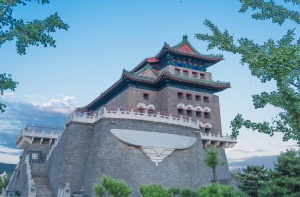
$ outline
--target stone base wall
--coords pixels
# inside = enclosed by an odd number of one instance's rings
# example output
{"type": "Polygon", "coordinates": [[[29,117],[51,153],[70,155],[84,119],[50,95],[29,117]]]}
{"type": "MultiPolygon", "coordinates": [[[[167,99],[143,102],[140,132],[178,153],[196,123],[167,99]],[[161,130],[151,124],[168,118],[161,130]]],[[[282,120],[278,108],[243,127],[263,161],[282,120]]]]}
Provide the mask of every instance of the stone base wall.
{"type": "MultiPolygon", "coordinates": [[[[181,126],[172,125],[164,123],[157,123],[153,122],[121,119],[114,119],[102,118],[92,126],[85,124],[72,122],[68,124],[62,136],[47,163],[47,168],[50,182],[54,192],[56,195],[59,188],[63,188],[66,183],[70,183],[71,192],[78,191],[83,187],[86,196],[94,196],[93,185],[101,180],[102,175],[110,176],[116,179],[123,180],[132,187],[134,191],[132,196],[140,196],[138,189],[139,186],[154,183],[161,184],[167,187],[175,186],[182,187],[189,187],[194,189],[202,185],[209,184],[213,177],[212,172],[204,163],[204,150],[200,134],[195,132],[194,129],[181,126]],[[110,129],[124,129],[173,134],[194,137],[197,139],[194,145],[189,148],[181,150],[175,150],[157,166],[139,147],[126,144],[118,139],[111,133],[110,129]]],[[[218,175],[219,179],[230,179],[230,174],[227,164],[218,168],[218,175]]],[[[221,157],[226,160],[225,152],[221,149],[220,153],[221,157]]]]}
{"type": "Polygon", "coordinates": [[[85,124],[76,124],[72,124],[68,125],[62,135],[56,147],[53,151],[50,157],[47,162],[46,168],[50,183],[50,184],[56,196],[59,189],[63,189],[67,183],[69,183],[72,191],[79,191],[84,184],[85,171],[86,169],[90,146],[90,143],[93,129],[91,125],[85,124]]]}
{"type": "Polygon", "coordinates": [[[40,151],[41,153],[41,162],[45,162],[46,155],[47,155],[51,147],[48,145],[42,144],[42,145],[34,143],[30,145],[24,149],[22,155],[18,164],[12,176],[7,188],[7,191],[19,191],[21,194],[21,196],[28,196],[28,180],[27,173],[26,169],[27,165],[25,161],[26,156],[28,155],[30,151],[40,151]]]}

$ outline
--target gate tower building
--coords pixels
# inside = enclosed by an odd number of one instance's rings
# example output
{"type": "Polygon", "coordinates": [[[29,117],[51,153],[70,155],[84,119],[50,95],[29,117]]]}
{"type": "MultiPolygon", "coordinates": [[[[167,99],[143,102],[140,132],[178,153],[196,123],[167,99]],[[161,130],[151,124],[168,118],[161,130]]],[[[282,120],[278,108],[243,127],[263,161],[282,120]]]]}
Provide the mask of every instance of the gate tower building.
{"type": "MultiPolygon", "coordinates": [[[[93,185],[99,181],[103,175],[123,180],[133,188],[133,196],[139,196],[138,186],[153,183],[161,184],[167,187],[186,187],[195,188],[211,182],[213,178],[213,172],[204,163],[204,149],[210,145],[217,147],[221,158],[226,161],[225,148],[233,147],[236,141],[228,136],[222,135],[219,99],[215,94],[230,87],[229,82],[212,81],[212,75],[206,69],[224,59],[221,55],[205,55],[198,52],[188,41],[187,36],[183,36],[183,40],[173,48],[165,43],[159,53],[155,56],[144,60],[131,71],[124,70],[120,79],[107,90],[85,107],[78,108],[69,116],[63,132],[48,145],[52,147],[47,152],[47,158],[44,163],[46,175],[49,181],[49,186],[56,196],[72,195],[76,193],[88,196],[94,196],[93,185]]],[[[227,163],[217,169],[219,180],[224,183],[229,182],[231,178],[227,163]]],[[[13,178],[7,189],[13,191],[13,187],[21,183],[13,183],[13,178]]],[[[31,146],[27,143],[19,147],[31,146]]],[[[27,194],[31,189],[27,189],[27,194]]]]}

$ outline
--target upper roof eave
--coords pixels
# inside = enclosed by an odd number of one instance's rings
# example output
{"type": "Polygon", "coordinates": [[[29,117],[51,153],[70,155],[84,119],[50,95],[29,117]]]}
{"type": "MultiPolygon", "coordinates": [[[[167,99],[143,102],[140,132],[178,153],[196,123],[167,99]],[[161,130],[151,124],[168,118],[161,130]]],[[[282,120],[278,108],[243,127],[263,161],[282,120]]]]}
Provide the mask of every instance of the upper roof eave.
{"type": "Polygon", "coordinates": [[[217,92],[230,88],[230,83],[225,83],[221,84],[220,82],[213,82],[212,80],[210,84],[209,81],[194,80],[191,78],[177,76],[168,72],[169,71],[163,71],[156,79],[139,76],[136,75],[131,72],[124,70],[123,71],[121,78],[108,89],[90,103],[84,107],[75,109],[81,111],[88,111],[90,107],[91,107],[98,102],[117,87],[122,84],[122,83],[126,78],[129,79],[133,81],[145,83],[153,85],[159,83],[163,78],[164,77],[178,81],[180,81],[186,83],[200,85],[205,87],[216,88],[220,90],[215,92],[217,92]]]}
{"type": "MultiPolygon", "coordinates": [[[[219,62],[219,61],[223,60],[223,56],[221,55],[217,55],[214,57],[208,56],[210,55],[196,54],[190,53],[178,50],[171,47],[166,43],[164,45],[158,54],[154,57],[153,58],[159,59],[160,57],[164,55],[165,52],[170,52],[179,55],[183,55],[207,61],[212,61],[215,63],[219,62]]],[[[148,62],[147,60],[151,58],[147,58],[144,60],[131,71],[131,73],[135,72],[141,68],[144,64],[148,62]]]]}

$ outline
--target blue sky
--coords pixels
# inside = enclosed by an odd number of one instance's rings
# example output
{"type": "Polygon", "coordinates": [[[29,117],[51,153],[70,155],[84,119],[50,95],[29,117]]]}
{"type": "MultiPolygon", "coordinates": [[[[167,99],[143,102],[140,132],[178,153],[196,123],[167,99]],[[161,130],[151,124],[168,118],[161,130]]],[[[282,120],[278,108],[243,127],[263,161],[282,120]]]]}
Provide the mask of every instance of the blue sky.
{"type": "MultiPolygon", "coordinates": [[[[206,54],[223,54],[225,60],[209,68],[214,80],[230,81],[232,88],[217,94],[220,98],[223,133],[230,133],[229,123],[239,112],[247,118],[257,121],[270,120],[279,110],[269,106],[262,110],[254,110],[252,103],[251,95],[265,91],[269,92],[275,89],[274,83],[261,84],[258,79],[252,77],[246,65],[239,64],[240,56],[216,50],[206,51],[207,44],[194,38],[195,33],[209,33],[208,29],[202,24],[205,19],[209,19],[222,30],[226,29],[237,37],[248,37],[261,44],[269,38],[279,39],[285,34],[287,30],[296,27],[293,23],[288,21],[281,26],[277,26],[269,21],[258,21],[251,19],[250,13],[244,14],[238,13],[240,2],[233,1],[212,0],[208,1],[190,0],[165,0],[123,1],[119,0],[77,1],[66,1],[52,0],[50,4],[42,6],[35,3],[30,3],[26,6],[21,6],[15,9],[14,16],[28,20],[37,18],[42,19],[53,13],[58,12],[61,17],[71,28],[67,31],[59,31],[52,35],[56,41],[57,48],[29,47],[26,55],[21,56],[17,54],[14,42],[6,42],[0,49],[0,72],[12,74],[14,80],[20,83],[15,92],[7,92],[0,99],[8,105],[6,112],[0,115],[0,162],[11,163],[17,163],[19,151],[15,149],[15,142],[16,136],[27,123],[34,123],[46,125],[63,126],[67,115],[76,107],[86,105],[98,96],[120,78],[123,69],[131,70],[147,57],[153,57],[159,52],[165,41],[172,46],[177,44],[182,40],[182,36],[186,34],[191,44],[200,52],[206,54]]],[[[278,154],[288,148],[297,148],[296,143],[292,141],[283,143],[280,134],[271,137],[243,129],[238,139],[238,143],[235,148],[226,150],[230,165],[235,167],[246,161],[261,156],[268,157],[278,154]]],[[[298,36],[299,30],[295,29],[298,36]]]]}

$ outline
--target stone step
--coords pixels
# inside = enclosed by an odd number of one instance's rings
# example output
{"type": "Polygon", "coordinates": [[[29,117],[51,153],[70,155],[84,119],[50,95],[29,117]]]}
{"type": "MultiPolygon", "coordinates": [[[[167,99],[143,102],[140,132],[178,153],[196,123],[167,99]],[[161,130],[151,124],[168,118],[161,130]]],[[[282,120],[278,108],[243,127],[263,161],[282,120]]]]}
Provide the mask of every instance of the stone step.
{"type": "Polygon", "coordinates": [[[36,194],[36,197],[55,197],[54,194],[36,194]]]}
{"type": "Polygon", "coordinates": [[[48,190],[50,189],[40,189],[36,191],[38,192],[36,193],[44,193],[53,194],[53,192],[51,191],[48,190]]]}
{"type": "Polygon", "coordinates": [[[53,197],[55,196],[50,186],[50,183],[48,177],[46,173],[46,168],[45,164],[37,164],[33,163],[32,162],[31,167],[32,176],[35,182],[36,186],[36,197],[53,197]]]}

